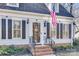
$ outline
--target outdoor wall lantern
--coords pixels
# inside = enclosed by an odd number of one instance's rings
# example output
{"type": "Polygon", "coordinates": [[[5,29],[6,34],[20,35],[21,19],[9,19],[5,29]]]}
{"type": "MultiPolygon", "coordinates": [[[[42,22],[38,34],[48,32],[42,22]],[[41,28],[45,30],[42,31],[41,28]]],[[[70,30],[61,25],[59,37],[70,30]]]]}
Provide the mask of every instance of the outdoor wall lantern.
{"type": "Polygon", "coordinates": [[[46,27],[46,23],[47,24],[45,20],[44,22],[44,27],[46,27]]]}
{"type": "Polygon", "coordinates": [[[38,19],[35,20],[38,21],[38,19]]]}
{"type": "Polygon", "coordinates": [[[27,24],[29,24],[29,19],[27,19],[27,24]]]}

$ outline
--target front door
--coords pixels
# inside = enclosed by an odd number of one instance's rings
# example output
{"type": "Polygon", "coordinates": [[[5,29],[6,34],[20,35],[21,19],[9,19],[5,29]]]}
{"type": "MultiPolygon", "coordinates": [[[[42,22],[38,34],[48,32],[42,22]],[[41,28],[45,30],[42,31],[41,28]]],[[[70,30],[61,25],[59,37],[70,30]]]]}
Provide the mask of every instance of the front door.
{"type": "Polygon", "coordinates": [[[38,23],[34,22],[33,25],[33,38],[36,43],[39,43],[40,41],[40,23],[38,23]]]}

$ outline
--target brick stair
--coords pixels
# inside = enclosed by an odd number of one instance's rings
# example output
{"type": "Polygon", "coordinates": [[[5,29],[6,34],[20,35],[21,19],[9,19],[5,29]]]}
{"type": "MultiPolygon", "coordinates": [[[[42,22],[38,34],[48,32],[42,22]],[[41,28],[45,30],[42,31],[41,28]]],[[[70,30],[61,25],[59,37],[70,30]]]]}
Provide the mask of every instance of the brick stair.
{"type": "Polygon", "coordinates": [[[40,56],[53,54],[53,52],[52,48],[49,47],[49,45],[43,45],[45,46],[40,45],[36,45],[34,50],[33,48],[32,51],[32,55],[35,56],[40,56]]]}

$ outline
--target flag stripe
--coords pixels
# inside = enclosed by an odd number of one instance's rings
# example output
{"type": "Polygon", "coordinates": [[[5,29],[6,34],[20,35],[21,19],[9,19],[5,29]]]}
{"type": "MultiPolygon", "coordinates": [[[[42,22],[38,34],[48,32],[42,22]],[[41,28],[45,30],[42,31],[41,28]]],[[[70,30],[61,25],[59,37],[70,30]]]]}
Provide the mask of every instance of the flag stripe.
{"type": "MultiPolygon", "coordinates": [[[[52,5],[50,4],[46,7],[49,9],[51,17],[52,18],[51,21],[54,27],[55,26],[57,25],[57,20],[55,11],[54,7],[52,10],[52,5]]],[[[54,6],[55,6],[55,5],[54,4],[54,6]]]]}

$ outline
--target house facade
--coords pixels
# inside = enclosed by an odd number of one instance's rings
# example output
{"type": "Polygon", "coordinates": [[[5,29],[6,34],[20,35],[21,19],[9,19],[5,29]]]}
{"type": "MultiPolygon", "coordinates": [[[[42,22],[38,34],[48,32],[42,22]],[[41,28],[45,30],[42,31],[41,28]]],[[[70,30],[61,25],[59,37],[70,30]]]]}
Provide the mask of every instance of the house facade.
{"type": "Polygon", "coordinates": [[[42,44],[40,45],[49,44],[50,40],[50,39],[56,43],[54,44],[72,44],[73,42],[73,17],[61,4],[57,4],[54,6],[56,6],[55,8],[57,12],[56,14],[57,16],[57,26],[55,27],[52,26],[51,21],[50,13],[48,9],[44,3],[0,3],[0,45],[22,45],[26,44],[24,45],[28,44],[27,45],[32,43],[32,39],[34,40],[36,44],[42,44]]]}

